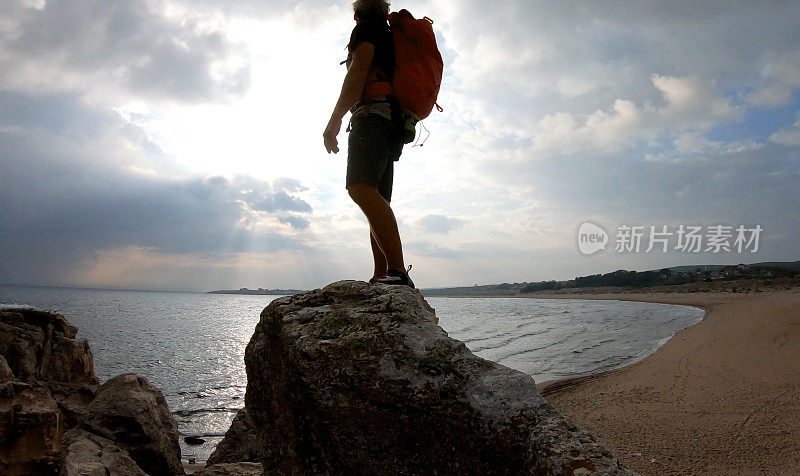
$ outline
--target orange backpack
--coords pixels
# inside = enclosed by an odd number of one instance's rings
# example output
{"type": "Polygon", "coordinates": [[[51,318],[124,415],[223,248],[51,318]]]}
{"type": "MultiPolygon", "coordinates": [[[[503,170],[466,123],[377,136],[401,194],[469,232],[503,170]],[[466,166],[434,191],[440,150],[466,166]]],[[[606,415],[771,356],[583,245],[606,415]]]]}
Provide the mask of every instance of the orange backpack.
{"type": "Polygon", "coordinates": [[[391,12],[388,17],[393,37],[396,64],[392,80],[393,94],[403,110],[411,115],[418,121],[428,117],[434,106],[441,112],[441,108],[436,102],[441,82],[443,70],[443,61],[437,46],[432,26],[433,21],[427,17],[415,19],[407,10],[403,9],[398,12],[391,12]]]}

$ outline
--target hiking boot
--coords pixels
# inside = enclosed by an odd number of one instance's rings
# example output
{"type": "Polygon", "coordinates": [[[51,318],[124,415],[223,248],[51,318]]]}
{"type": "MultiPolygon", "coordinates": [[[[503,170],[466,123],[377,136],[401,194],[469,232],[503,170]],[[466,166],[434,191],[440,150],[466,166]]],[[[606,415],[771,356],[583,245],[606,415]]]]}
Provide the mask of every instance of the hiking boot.
{"type": "Polygon", "coordinates": [[[407,271],[393,269],[389,269],[386,275],[375,280],[376,284],[397,285],[404,285],[415,289],[414,284],[408,274],[412,266],[409,266],[407,271]]]}

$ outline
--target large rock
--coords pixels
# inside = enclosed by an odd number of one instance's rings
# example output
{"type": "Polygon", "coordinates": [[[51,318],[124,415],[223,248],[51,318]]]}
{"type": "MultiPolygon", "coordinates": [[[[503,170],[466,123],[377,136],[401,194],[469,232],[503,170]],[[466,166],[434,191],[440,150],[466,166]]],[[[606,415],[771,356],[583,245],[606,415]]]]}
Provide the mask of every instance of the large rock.
{"type": "Polygon", "coordinates": [[[265,473],[295,474],[459,474],[630,474],[610,452],[598,445],[588,433],[565,418],[538,394],[532,377],[474,356],[461,342],[451,339],[437,324],[437,317],[418,291],[403,287],[372,286],[362,282],[342,281],[321,289],[275,300],[264,310],[246,351],[247,376],[246,409],[258,433],[265,473]]]}
{"type": "Polygon", "coordinates": [[[132,458],[128,452],[120,448],[112,441],[79,428],[74,428],[65,433],[62,446],[61,475],[68,476],[104,476],[108,475],[121,476],[147,476],[132,458]]]}
{"type": "Polygon", "coordinates": [[[207,466],[216,465],[222,463],[253,462],[259,462],[258,450],[260,445],[255,430],[252,426],[247,414],[246,409],[242,409],[236,415],[230,427],[207,461],[207,466]]]}
{"type": "Polygon", "coordinates": [[[144,377],[133,374],[124,374],[113,378],[101,386],[96,397],[89,406],[80,423],[80,428],[88,432],[112,441],[115,445],[129,454],[131,459],[146,473],[152,475],[168,475],[185,474],[180,459],[180,451],[177,424],[169,409],[161,391],[155,387],[144,377]]]}
{"type": "Polygon", "coordinates": [[[75,424],[97,391],[98,381],[94,373],[92,354],[85,340],[75,340],[77,330],[61,315],[30,309],[0,309],[0,473],[5,475],[49,473],[57,470],[61,441],[64,432],[75,424]]]}
{"type": "Polygon", "coordinates": [[[100,383],[94,373],[93,357],[87,341],[75,339],[78,330],[61,315],[30,309],[0,309],[0,373],[2,377],[0,381],[14,381],[27,383],[48,390],[58,406],[63,418],[65,427],[74,426],[87,405],[93,399],[100,383]]]}
{"type": "Polygon", "coordinates": [[[94,372],[92,355],[86,340],[75,340],[77,328],[69,323],[62,315],[31,309],[2,309],[0,313],[0,354],[4,357],[17,380],[31,383],[38,381],[99,384],[94,372]]]}

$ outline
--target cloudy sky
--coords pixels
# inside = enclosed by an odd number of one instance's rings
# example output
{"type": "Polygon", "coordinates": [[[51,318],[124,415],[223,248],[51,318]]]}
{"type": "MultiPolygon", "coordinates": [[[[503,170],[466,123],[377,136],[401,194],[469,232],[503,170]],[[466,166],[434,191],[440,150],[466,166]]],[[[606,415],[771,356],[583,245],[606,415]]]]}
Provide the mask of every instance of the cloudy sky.
{"type": "MultiPolygon", "coordinates": [[[[398,2],[392,6],[432,18],[446,66],[439,102],[445,109],[424,121],[430,135],[423,147],[407,147],[396,169],[393,205],[414,279],[420,287],[561,279],[622,268],[642,270],[681,264],[800,260],[800,2],[792,1],[499,1],[445,0],[398,2]],[[699,226],[706,241],[713,226],[761,228],[757,252],[736,250],[734,230],[729,250],[676,250],[677,240],[646,252],[649,227],[675,232],[681,226],[699,226]],[[608,233],[607,248],[587,257],[578,250],[577,228],[588,220],[608,233]],[[622,226],[643,226],[641,250],[615,250],[622,226]]],[[[317,287],[339,279],[365,279],[372,276],[367,224],[344,190],[346,152],[327,156],[320,137],[341,85],[346,42],[353,24],[349,2],[268,0],[3,0],[0,9],[0,283],[181,290],[251,287],[317,287]]]]}

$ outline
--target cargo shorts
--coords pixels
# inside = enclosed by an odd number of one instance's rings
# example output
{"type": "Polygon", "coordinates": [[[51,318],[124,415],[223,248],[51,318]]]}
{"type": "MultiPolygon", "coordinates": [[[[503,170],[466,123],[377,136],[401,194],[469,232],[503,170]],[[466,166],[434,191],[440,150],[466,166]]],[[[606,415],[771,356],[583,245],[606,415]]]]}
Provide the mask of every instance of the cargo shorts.
{"type": "Polygon", "coordinates": [[[348,153],[346,179],[346,188],[352,184],[362,182],[368,183],[376,187],[381,196],[391,202],[393,179],[393,165],[400,157],[404,143],[402,133],[398,127],[390,120],[377,114],[359,114],[353,117],[348,139],[348,153]]]}

